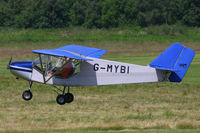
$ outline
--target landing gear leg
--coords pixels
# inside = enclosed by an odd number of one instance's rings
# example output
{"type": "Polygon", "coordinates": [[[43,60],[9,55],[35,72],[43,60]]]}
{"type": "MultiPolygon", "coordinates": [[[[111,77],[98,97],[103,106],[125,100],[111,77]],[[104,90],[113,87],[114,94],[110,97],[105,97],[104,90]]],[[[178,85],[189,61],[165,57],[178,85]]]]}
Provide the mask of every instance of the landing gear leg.
{"type": "Polygon", "coordinates": [[[22,94],[22,98],[27,101],[32,99],[32,92],[30,90],[32,86],[32,83],[34,82],[30,81],[29,84],[29,89],[24,91],[22,94]]]}
{"type": "Polygon", "coordinates": [[[62,93],[63,94],[59,94],[56,99],[57,103],[61,105],[64,105],[66,103],[71,103],[74,99],[74,98],[73,94],[69,93],[69,88],[70,89],[68,86],[68,91],[66,94],[65,92],[66,88],[65,85],[62,93]]]}

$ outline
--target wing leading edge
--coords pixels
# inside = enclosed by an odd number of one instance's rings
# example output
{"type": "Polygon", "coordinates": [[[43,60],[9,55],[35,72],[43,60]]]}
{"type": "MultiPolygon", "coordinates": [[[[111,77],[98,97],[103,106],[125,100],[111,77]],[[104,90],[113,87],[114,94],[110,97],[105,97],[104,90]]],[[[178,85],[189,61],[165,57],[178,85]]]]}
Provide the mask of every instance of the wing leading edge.
{"type": "Polygon", "coordinates": [[[55,49],[48,49],[46,50],[34,50],[32,51],[33,53],[42,54],[55,56],[64,57],[75,59],[81,60],[92,61],[91,59],[86,58],[73,54],[69,52],[55,49]]]}

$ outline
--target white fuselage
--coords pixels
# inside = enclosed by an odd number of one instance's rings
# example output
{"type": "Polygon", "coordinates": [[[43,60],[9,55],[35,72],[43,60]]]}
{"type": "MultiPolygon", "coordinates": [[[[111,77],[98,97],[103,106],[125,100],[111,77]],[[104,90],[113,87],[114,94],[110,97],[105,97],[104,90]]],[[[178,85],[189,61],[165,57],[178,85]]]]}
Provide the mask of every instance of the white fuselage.
{"type": "Polygon", "coordinates": [[[15,61],[17,62],[13,62],[10,64],[9,65],[10,72],[14,75],[19,78],[22,78],[26,80],[31,81],[32,75],[32,61],[15,61]]]}
{"type": "MultiPolygon", "coordinates": [[[[64,78],[56,77],[56,76],[52,78],[47,82],[45,83],[50,84],[66,86],[87,86],[102,85],[121,84],[136,83],[153,82],[166,81],[168,73],[168,71],[159,70],[148,66],[143,66],[131,64],[112,61],[94,58],[89,58],[93,60],[94,61],[84,61],[80,63],[80,72],[68,78],[64,78]]],[[[43,74],[34,68],[33,69],[31,80],[37,82],[44,83],[43,74]]],[[[49,76],[45,76],[45,80],[49,78],[49,76]]]]}

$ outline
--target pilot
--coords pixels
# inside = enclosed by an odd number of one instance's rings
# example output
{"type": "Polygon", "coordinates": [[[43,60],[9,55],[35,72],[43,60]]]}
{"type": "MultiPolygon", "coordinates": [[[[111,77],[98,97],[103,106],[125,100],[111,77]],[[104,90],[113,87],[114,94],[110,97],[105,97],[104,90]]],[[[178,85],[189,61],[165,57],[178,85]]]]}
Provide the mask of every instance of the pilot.
{"type": "Polygon", "coordinates": [[[67,58],[59,57],[57,62],[55,66],[48,75],[48,76],[52,76],[55,72],[65,64],[68,59],[67,58]]]}
{"type": "Polygon", "coordinates": [[[52,76],[56,71],[56,75],[62,77],[66,78],[70,76],[74,73],[75,69],[75,64],[74,64],[72,59],[71,62],[69,58],[59,58],[55,67],[49,74],[49,76],[52,76]],[[61,69],[58,71],[56,70],[61,69]],[[61,68],[62,67],[64,68],[61,68]]]}

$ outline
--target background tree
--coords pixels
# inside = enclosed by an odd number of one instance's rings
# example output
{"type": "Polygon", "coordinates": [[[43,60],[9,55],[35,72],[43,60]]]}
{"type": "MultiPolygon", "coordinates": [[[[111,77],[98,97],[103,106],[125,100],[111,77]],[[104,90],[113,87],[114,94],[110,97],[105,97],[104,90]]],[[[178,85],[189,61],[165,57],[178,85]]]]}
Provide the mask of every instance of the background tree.
{"type": "Polygon", "coordinates": [[[200,1],[198,0],[183,0],[185,12],[184,11],[183,20],[182,18],[183,23],[189,26],[200,26],[200,1]]]}
{"type": "Polygon", "coordinates": [[[169,25],[179,23],[189,26],[200,26],[200,4],[199,0],[0,0],[0,26],[12,26],[22,28],[55,28],[73,26],[84,26],[88,28],[106,28],[132,25],[133,26],[138,25],[143,27],[151,25],[160,25],[165,24],[169,25]]]}

